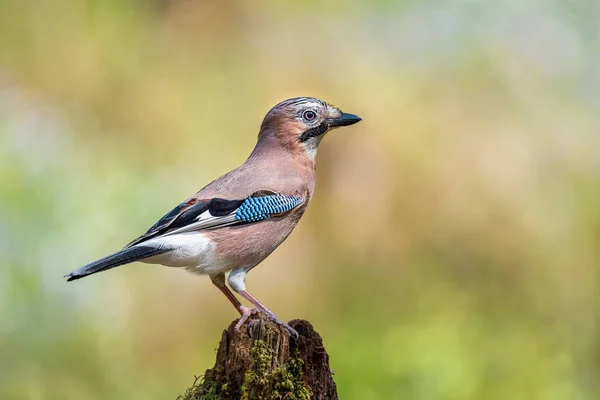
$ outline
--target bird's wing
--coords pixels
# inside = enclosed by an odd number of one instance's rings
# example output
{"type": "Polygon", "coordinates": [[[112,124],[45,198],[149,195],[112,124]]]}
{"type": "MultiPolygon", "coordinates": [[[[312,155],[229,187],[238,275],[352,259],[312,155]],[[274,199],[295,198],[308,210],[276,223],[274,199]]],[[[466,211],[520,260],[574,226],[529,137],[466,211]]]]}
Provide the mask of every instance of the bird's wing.
{"type": "Polygon", "coordinates": [[[285,214],[292,210],[303,202],[302,197],[285,195],[268,190],[261,190],[244,199],[230,200],[220,198],[204,199],[191,199],[180,204],[163,217],[144,234],[127,245],[126,248],[136,245],[152,238],[187,232],[219,228],[227,226],[250,223],[285,214]]]}
{"type": "Polygon", "coordinates": [[[169,228],[174,221],[187,211],[191,211],[194,207],[198,208],[207,207],[208,200],[200,200],[193,197],[181,203],[161,218],[142,235],[126,245],[125,248],[128,248],[154,237],[158,236],[169,229],[169,228]]]}

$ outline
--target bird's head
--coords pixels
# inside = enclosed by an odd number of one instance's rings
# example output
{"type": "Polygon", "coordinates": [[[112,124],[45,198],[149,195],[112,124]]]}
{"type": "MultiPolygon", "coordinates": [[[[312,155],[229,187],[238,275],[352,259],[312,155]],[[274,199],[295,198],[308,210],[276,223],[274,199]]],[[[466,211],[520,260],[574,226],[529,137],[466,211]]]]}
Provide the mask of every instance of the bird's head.
{"type": "Polygon", "coordinates": [[[314,159],[318,145],[326,133],[333,128],[355,124],[362,120],[358,116],[343,112],[337,108],[317,98],[305,97],[299,97],[283,101],[273,107],[264,118],[258,138],[259,142],[274,140],[280,145],[291,150],[299,150],[305,152],[310,158],[314,159]]]}

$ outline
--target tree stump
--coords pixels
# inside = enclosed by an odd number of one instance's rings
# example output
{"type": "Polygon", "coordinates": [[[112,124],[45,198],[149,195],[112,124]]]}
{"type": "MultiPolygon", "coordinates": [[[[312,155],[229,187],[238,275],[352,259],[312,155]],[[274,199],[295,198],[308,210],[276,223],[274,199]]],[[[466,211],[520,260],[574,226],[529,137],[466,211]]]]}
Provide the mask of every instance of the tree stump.
{"type": "Polygon", "coordinates": [[[223,332],[217,353],[215,367],[207,370],[202,378],[197,378],[192,387],[188,388],[180,400],[195,400],[240,399],[245,400],[266,399],[299,399],[306,400],[310,399],[327,400],[338,399],[336,387],[329,365],[329,359],[320,336],[307,320],[295,320],[288,322],[299,334],[298,341],[289,336],[282,327],[259,314],[251,317],[248,322],[238,331],[234,330],[235,321],[223,332]]]}

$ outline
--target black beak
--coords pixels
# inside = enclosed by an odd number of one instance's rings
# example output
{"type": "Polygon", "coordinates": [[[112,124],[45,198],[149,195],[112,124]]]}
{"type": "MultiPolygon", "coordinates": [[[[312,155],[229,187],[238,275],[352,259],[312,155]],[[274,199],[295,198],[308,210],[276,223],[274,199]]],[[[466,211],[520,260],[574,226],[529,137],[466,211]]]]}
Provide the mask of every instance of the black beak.
{"type": "Polygon", "coordinates": [[[342,114],[339,118],[331,119],[328,120],[328,123],[331,128],[335,127],[346,126],[354,124],[362,120],[361,118],[355,115],[347,113],[342,113],[342,114]]]}

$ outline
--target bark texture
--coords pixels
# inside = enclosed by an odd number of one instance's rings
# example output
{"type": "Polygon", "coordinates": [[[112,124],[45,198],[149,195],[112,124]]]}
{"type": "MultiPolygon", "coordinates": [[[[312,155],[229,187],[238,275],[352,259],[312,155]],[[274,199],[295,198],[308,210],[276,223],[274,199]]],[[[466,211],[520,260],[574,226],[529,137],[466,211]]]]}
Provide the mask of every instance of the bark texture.
{"type": "Polygon", "coordinates": [[[303,399],[333,400],[338,399],[336,387],[329,365],[329,359],[320,336],[307,320],[294,320],[289,323],[300,335],[298,341],[288,335],[281,327],[259,314],[254,316],[238,331],[234,330],[235,321],[223,332],[217,353],[215,366],[207,370],[202,378],[196,380],[179,399],[186,400],[195,400],[240,399],[244,400],[265,399],[303,399]]]}

